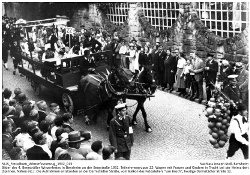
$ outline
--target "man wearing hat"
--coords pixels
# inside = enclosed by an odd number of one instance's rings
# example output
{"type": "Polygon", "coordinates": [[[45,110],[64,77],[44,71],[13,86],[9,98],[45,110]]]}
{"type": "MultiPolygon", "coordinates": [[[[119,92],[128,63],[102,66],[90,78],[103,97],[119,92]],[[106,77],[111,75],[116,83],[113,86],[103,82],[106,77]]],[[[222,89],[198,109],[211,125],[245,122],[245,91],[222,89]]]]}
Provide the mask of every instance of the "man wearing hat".
{"type": "Polygon", "coordinates": [[[239,76],[237,75],[229,75],[228,77],[229,81],[229,85],[227,85],[224,89],[224,91],[223,91],[226,96],[231,100],[231,103],[233,103],[237,104],[241,102],[240,98],[240,94],[239,87],[237,84],[237,80],[235,79],[239,76]]]}
{"type": "Polygon", "coordinates": [[[243,103],[243,104],[248,105],[248,72],[241,62],[238,62],[234,65],[236,65],[236,71],[238,76],[237,79],[239,87],[240,93],[240,97],[243,103]]]}
{"type": "Polygon", "coordinates": [[[229,141],[229,147],[227,153],[227,158],[232,157],[238,149],[241,149],[244,156],[244,159],[248,159],[249,157],[248,153],[249,151],[249,142],[248,138],[249,126],[248,118],[249,120],[247,108],[245,105],[241,104],[239,105],[238,106],[238,115],[235,116],[231,119],[230,126],[231,135],[229,141]]]}
{"type": "Polygon", "coordinates": [[[121,103],[123,104],[118,104],[115,108],[117,112],[117,115],[110,121],[109,138],[111,145],[115,147],[115,158],[118,159],[119,157],[123,157],[128,160],[130,160],[131,148],[133,145],[134,138],[133,137],[132,123],[131,119],[127,114],[126,116],[127,110],[126,103],[121,103]]]}
{"type": "Polygon", "coordinates": [[[61,151],[59,155],[58,156],[58,157],[63,154],[69,154],[72,158],[72,160],[85,160],[84,154],[83,156],[79,150],[81,143],[86,139],[83,137],[81,137],[81,135],[79,131],[73,131],[68,134],[68,140],[67,138],[68,142],[69,148],[66,150],[61,151]]]}
{"type": "Polygon", "coordinates": [[[218,70],[218,62],[215,60],[218,58],[214,57],[214,54],[212,53],[208,53],[207,58],[206,64],[204,70],[205,77],[206,81],[207,91],[207,100],[209,100],[210,99],[212,95],[211,92],[213,88],[213,85],[211,83],[215,84],[218,70]]]}
{"type": "Polygon", "coordinates": [[[133,37],[131,41],[131,43],[133,43],[135,47],[140,46],[137,44],[137,40],[133,37]]]}
{"type": "Polygon", "coordinates": [[[230,64],[227,60],[222,60],[221,63],[219,70],[220,73],[219,74],[218,81],[221,82],[222,82],[223,87],[221,88],[225,88],[229,83],[228,77],[229,75],[233,75],[236,74],[236,69],[235,62],[231,62],[230,64]]]}

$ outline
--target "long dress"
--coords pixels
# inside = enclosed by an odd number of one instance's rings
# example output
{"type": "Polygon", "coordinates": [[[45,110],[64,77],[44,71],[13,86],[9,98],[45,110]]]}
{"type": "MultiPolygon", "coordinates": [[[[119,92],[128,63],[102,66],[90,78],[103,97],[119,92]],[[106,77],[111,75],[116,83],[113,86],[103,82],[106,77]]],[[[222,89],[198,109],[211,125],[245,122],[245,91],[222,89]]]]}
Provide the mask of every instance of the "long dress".
{"type": "Polygon", "coordinates": [[[185,85],[184,76],[181,76],[183,72],[183,69],[186,63],[186,60],[184,58],[180,57],[177,64],[177,74],[176,72],[177,76],[177,80],[176,85],[178,88],[185,88],[185,85]]]}
{"type": "Polygon", "coordinates": [[[125,45],[121,46],[121,47],[119,51],[120,56],[121,54],[121,67],[123,68],[127,68],[126,57],[127,57],[126,52],[127,54],[127,47],[128,46],[125,45]]]}
{"type": "Polygon", "coordinates": [[[130,50],[129,52],[130,56],[129,54],[129,59],[130,63],[129,64],[129,68],[133,73],[135,69],[135,63],[136,55],[136,51],[134,50],[130,50]]]}

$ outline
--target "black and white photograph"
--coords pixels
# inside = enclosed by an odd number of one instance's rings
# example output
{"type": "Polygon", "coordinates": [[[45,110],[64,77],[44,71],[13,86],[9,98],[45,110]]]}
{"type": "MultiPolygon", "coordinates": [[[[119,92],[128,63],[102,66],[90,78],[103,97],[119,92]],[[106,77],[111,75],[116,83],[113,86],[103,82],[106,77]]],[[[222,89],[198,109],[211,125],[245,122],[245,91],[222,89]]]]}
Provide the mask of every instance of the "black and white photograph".
{"type": "Polygon", "coordinates": [[[32,166],[42,166],[41,162],[51,162],[53,170],[63,174],[71,171],[76,173],[123,173],[132,174],[143,173],[147,174],[188,173],[216,173],[233,174],[249,170],[249,119],[248,115],[249,83],[249,2],[234,1],[230,2],[161,1],[123,2],[62,2],[39,1],[35,2],[14,2],[2,1],[2,65],[1,69],[2,87],[2,173],[49,173],[49,169],[26,169],[22,166],[23,171],[9,168],[17,166],[17,162],[33,162],[32,166]],[[92,163],[96,169],[86,170],[82,167],[88,165],[79,161],[74,170],[59,170],[60,164],[56,167],[57,162],[66,162],[69,168],[75,160],[99,160],[92,163]],[[100,161],[112,160],[110,164],[103,161],[103,165],[109,165],[107,172],[100,161]],[[163,162],[175,162],[171,167],[163,162]],[[118,160],[123,160],[118,166],[114,166],[118,160]],[[144,165],[143,161],[152,162],[153,167],[148,163],[144,165]],[[160,163],[163,167],[157,167],[155,161],[160,163]],[[189,164],[178,164],[178,161],[187,162],[189,164]],[[133,166],[141,167],[140,171],[133,166]],[[211,161],[224,163],[210,163],[211,161]],[[127,165],[132,167],[121,167],[127,165]]]}

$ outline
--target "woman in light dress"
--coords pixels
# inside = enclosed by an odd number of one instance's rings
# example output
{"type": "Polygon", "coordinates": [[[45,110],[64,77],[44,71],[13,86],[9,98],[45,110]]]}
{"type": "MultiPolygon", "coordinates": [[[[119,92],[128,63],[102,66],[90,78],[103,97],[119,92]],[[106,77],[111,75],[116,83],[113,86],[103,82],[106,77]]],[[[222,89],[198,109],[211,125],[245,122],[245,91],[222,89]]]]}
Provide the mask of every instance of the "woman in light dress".
{"type": "Polygon", "coordinates": [[[121,55],[121,67],[124,68],[128,68],[126,61],[126,60],[128,49],[127,45],[125,44],[125,40],[122,40],[121,42],[121,46],[119,50],[119,54],[121,55]]]}
{"type": "Polygon", "coordinates": [[[185,83],[183,75],[183,70],[186,64],[186,59],[185,61],[184,55],[185,54],[181,53],[178,60],[177,65],[177,71],[176,76],[177,80],[176,84],[178,89],[180,93],[179,94],[180,96],[185,95],[186,95],[185,83]]]}
{"type": "Polygon", "coordinates": [[[135,72],[135,70],[139,70],[139,58],[140,50],[138,50],[136,46],[132,43],[130,43],[129,47],[130,45],[129,54],[130,52],[129,57],[129,62],[130,60],[129,69],[133,72],[135,72]]]}

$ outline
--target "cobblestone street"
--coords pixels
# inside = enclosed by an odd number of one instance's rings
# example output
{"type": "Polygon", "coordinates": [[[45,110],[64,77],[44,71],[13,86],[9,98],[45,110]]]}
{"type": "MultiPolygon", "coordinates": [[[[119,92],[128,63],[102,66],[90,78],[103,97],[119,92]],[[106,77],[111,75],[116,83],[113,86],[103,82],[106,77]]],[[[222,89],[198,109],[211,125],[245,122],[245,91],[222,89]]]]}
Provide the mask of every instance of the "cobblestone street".
{"type": "MultiPolygon", "coordinates": [[[[225,160],[228,146],[228,141],[223,148],[215,149],[213,147],[209,142],[209,132],[207,119],[202,111],[204,110],[204,106],[172,94],[158,90],[155,94],[155,97],[145,102],[145,107],[148,117],[149,124],[153,130],[152,134],[145,132],[144,122],[140,111],[137,117],[138,125],[133,127],[135,140],[131,155],[131,160],[225,160]]],[[[20,87],[22,91],[24,91],[28,98],[37,101],[43,99],[49,104],[52,102],[56,102],[61,105],[61,97],[57,97],[53,91],[43,88],[41,96],[36,96],[30,85],[26,78],[18,75],[13,75],[12,59],[9,59],[9,69],[8,71],[3,68],[3,88],[10,88],[13,92],[16,87],[20,87]]],[[[96,125],[86,126],[82,116],[75,116],[73,127],[77,130],[88,130],[92,131],[93,137],[92,141],[98,140],[102,140],[105,144],[109,144],[108,137],[108,133],[106,130],[106,122],[105,112],[102,115],[98,117],[98,122],[96,125]]],[[[233,159],[238,160],[243,160],[243,155],[239,150],[233,159]]],[[[135,106],[128,108],[129,115],[132,115],[135,109],[135,106]]],[[[130,107],[137,102],[128,99],[127,103],[130,107]]]]}

